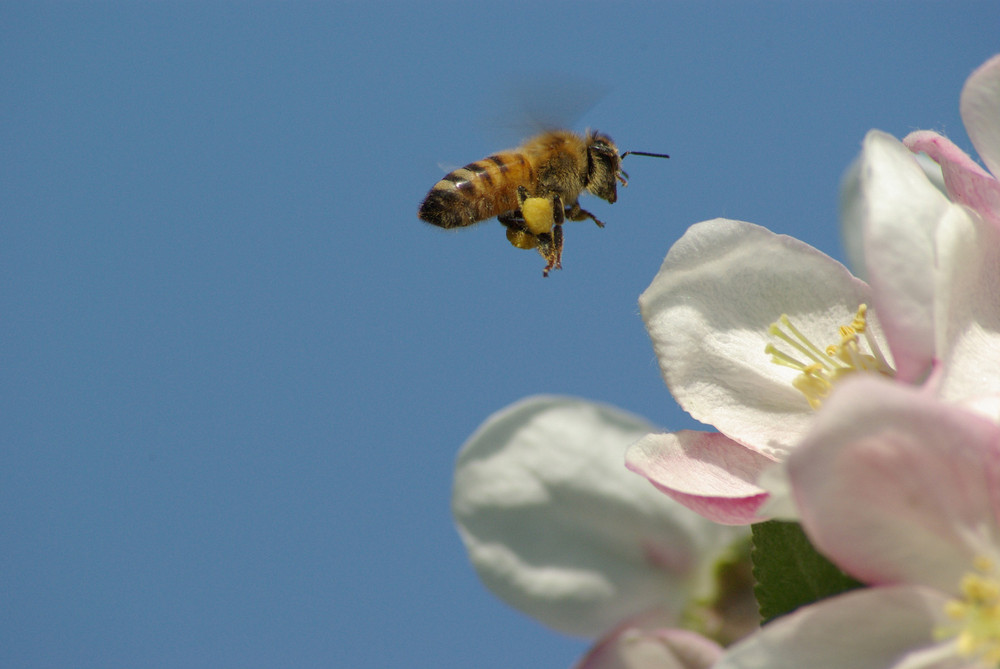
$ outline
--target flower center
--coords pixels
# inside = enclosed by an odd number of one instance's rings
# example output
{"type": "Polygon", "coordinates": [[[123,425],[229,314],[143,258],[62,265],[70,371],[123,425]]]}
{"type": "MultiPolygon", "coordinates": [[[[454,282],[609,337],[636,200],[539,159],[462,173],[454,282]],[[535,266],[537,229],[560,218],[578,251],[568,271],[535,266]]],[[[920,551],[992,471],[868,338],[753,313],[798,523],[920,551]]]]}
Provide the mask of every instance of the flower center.
{"type": "Polygon", "coordinates": [[[835,382],[848,374],[861,371],[894,377],[894,370],[887,362],[867,327],[867,305],[861,304],[851,324],[839,327],[839,343],[821,349],[798,330],[786,314],[782,314],[778,322],[772,324],[767,332],[779,341],[779,345],[790,347],[796,353],[786,353],[773,344],[768,344],[764,352],[770,355],[772,363],[798,370],[800,373],[791,384],[804,395],[813,409],[818,409],[824,400],[830,393],[835,382]]]}
{"type": "Polygon", "coordinates": [[[955,637],[958,652],[962,657],[979,659],[989,666],[1000,666],[1000,576],[992,560],[980,555],[974,561],[974,571],[966,574],[960,584],[962,597],[948,602],[945,608],[946,615],[955,623],[936,630],[938,638],[955,637]]]}

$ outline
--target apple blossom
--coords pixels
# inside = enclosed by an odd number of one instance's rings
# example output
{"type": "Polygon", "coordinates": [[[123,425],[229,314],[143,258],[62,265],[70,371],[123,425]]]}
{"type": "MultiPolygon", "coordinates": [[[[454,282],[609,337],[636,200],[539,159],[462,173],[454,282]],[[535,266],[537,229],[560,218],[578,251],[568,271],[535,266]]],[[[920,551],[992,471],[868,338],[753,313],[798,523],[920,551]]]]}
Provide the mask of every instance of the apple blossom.
{"type": "Polygon", "coordinates": [[[710,454],[697,434],[649,435],[628,451],[627,464],[668,494],[720,523],[747,523],[765,518],[761,505],[769,496],[759,478],[774,463],[782,460],[808,432],[819,410],[841,379],[863,372],[911,384],[926,383],[948,401],[976,406],[1000,419],[1000,315],[996,287],[1000,285],[1000,232],[971,215],[965,207],[953,203],[931,182],[906,146],[884,133],[871,131],[855,169],[857,202],[847,209],[850,222],[861,230],[870,285],[858,279],[839,263],[803,243],[750,224],[719,219],[694,225],[671,249],[656,277],[639,301],[666,383],[677,402],[695,418],[714,427],[725,437],[714,441],[710,454]]]}
{"type": "Polygon", "coordinates": [[[870,377],[846,381],[818,416],[812,434],[788,457],[787,470],[804,528],[817,548],[849,574],[875,587],[825,599],[782,617],[730,649],[716,668],[769,667],[777,668],[810,665],[830,668],[941,667],[996,667],[1000,662],[1000,427],[919,389],[870,377]]]}
{"type": "Polygon", "coordinates": [[[666,382],[676,401],[697,420],[713,425],[721,434],[700,433],[650,434],[628,449],[627,466],[679,501],[717,522],[739,524],[763,519],[757,512],[768,493],[756,484],[762,472],[781,459],[806,435],[822,402],[839,378],[854,372],[894,375],[882,330],[865,306],[874,300],[871,289],[837,261],[802,242],[749,223],[719,219],[693,225],[671,249],[655,279],[640,298],[640,307],[666,382]]]}
{"type": "Polygon", "coordinates": [[[748,539],[746,530],[716,525],[657,493],[648,483],[621,467],[625,447],[652,429],[646,421],[611,407],[572,398],[540,396],[523,400],[489,417],[461,449],[456,466],[452,503],[454,516],[471,561],[484,583],[502,600],[557,630],[576,635],[598,637],[638,614],[658,612],[675,625],[693,615],[700,618],[700,627],[714,633],[732,621],[712,620],[701,609],[716,597],[716,562],[729,554],[734,543],[748,539]]]}
{"type": "Polygon", "coordinates": [[[693,225],[671,249],[639,305],[667,386],[682,408],[718,432],[655,433],[641,420],[608,407],[565,398],[530,398],[491,417],[464,446],[457,465],[453,509],[471,559],[484,582],[502,599],[559,630],[601,638],[578,668],[707,667],[720,650],[710,642],[670,627],[692,612],[691,603],[711,599],[711,580],[705,570],[734,538],[699,526],[675,506],[661,508],[620,474],[618,455],[630,441],[625,464],[682,505],[718,523],[740,525],[781,513],[801,519],[815,546],[848,573],[874,587],[825,599],[782,617],[728,652],[718,667],[1000,667],[1000,184],[1000,55],[973,72],[961,94],[961,114],[987,172],[947,139],[929,131],[914,132],[902,142],[880,131],[869,132],[844,184],[843,228],[860,276],[805,243],[746,222],[718,219],[693,225]]]}
{"type": "Polygon", "coordinates": [[[969,77],[961,94],[960,111],[970,139],[992,174],[983,169],[948,139],[934,132],[917,130],[902,141],[912,151],[925,153],[939,164],[949,197],[973,215],[951,214],[936,232],[938,271],[936,275],[936,338],[942,370],[938,392],[947,400],[973,406],[996,421],[1000,421],[1000,356],[994,353],[1000,349],[1000,304],[996,288],[1000,279],[1000,183],[995,176],[1000,170],[1000,58],[1000,54],[990,59],[969,77]]]}
{"type": "MultiPolygon", "coordinates": [[[[978,407],[980,411],[1000,422],[1000,355],[1000,316],[996,288],[1000,274],[1000,183],[945,137],[930,131],[915,131],[902,141],[910,151],[925,153],[939,164],[937,171],[950,202],[940,197],[933,175],[925,180],[906,162],[896,141],[886,136],[878,144],[867,138],[861,160],[844,186],[854,197],[845,197],[843,221],[846,239],[863,242],[851,244],[855,266],[866,265],[877,300],[872,305],[887,326],[898,330],[887,333],[895,354],[899,379],[918,382],[930,359],[936,366],[935,390],[947,401],[978,407]],[[907,243],[913,252],[902,255],[897,249],[907,243]]],[[[968,133],[985,164],[996,174],[1000,167],[1000,56],[994,56],[969,76],[960,97],[960,111],[968,133]]]]}

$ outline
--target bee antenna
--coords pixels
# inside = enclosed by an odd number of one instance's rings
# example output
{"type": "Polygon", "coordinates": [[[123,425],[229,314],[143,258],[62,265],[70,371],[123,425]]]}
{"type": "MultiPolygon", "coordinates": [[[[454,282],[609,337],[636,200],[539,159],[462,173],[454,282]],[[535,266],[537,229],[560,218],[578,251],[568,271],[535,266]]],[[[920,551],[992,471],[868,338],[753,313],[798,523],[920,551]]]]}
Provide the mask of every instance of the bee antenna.
{"type": "Polygon", "coordinates": [[[627,155],[631,154],[652,157],[665,158],[669,158],[670,156],[666,154],[645,152],[639,151],[627,151],[621,154],[620,159],[624,159],[627,155]]]}

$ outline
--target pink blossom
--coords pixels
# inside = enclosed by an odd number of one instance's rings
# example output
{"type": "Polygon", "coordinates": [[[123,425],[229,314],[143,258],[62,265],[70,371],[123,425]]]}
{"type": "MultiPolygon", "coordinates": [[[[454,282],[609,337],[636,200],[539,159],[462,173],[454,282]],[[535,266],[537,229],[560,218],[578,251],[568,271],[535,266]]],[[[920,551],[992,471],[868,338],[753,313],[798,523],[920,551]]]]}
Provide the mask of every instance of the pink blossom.
{"type": "MultiPolygon", "coordinates": [[[[636,443],[627,453],[627,465],[676,500],[721,523],[751,523],[774,513],[781,488],[761,478],[791,453],[810,430],[840,380],[861,370],[923,388],[945,401],[973,409],[1000,423],[1000,227],[991,222],[996,212],[997,181],[937,135],[912,135],[911,147],[930,151],[943,165],[949,196],[942,193],[903,143],[880,131],[867,134],[860,157],[847,180],[844,213],[845,234],[856,241],[857,260],[867,284],[837,262],[803,243],[748,223],[718,219],[694,225],[671,249],[656,277],[640,299],[640,307],[666,382],[676,401],[696,419],[712,426],[720,433],[651,434],[636,443]],[[865,333],[857,332],[855,363],[841,369],[838,362],[819,359],[840,327],[860,322],[865,333]],[[786,339],[776,345],[800,364],[795,366],[763,352],[775,351],[772,322],[786,339]],[[860,304],[868,307],[860,321],[851,317],[860,304]]],[[[962,113],[981,156],[995,172],[1000,161],[1000,56],[973,73],[962,94],[962,113]]]]}
{"type": "Polygon", "coordinates": [[[717,668],[822,666],[826,668],[943,667],[995,666],[1000,659],[1000,426],[942,401],[919,389],[874,378],[859,378],[847,381],[818,416],[813,431],[787,459],[789,479],[804,528],[817,548],[849,574],[873,587],[823,600],[784,616],[729,650],[717,668]]]}
{"type": "MultiPolygon", "coordinates": [[[[839,328],[855,319],[859,306],[873,302],[872,289],[838,262],[802,242],[749,223],[719,219],[693,225],[671,249],[655,279],[640,299],[640,307],[666,382],[676,401],[696,419],[714,426],[719,433],[649,434],[629,449],[625,464],[681,503],[719,523],[740,524],[763,519],[758,510],[769,494],[758,483],[761,473],[780,460],[806,435],[817,413],[806,396],[793,385],[802,371],[774,363],[767,347],[776,343],[771,327],[784,313],[798,334],[820,347],[840,341],[839,328]]],[[[889,352],[878,321],[871,320],[861,338],[867,356],[873,348],[881,358],[889,352]]]]}

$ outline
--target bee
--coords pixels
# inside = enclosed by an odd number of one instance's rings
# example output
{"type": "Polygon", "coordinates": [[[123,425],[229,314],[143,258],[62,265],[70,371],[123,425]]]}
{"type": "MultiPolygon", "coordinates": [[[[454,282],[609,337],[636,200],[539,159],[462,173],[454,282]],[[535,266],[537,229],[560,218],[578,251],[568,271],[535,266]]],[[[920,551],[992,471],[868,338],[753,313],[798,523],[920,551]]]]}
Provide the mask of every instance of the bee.
{"type": "Polygon", "coordinates": [[[530,139],[516,149],[499,152],[455,170],[436,183],[419,207],[418,218],[442,228],[464,227],[495,217],[505,226],[508,241],[519,249],[537,249],[546,262],[542,276],[547,276],[552,269],[560,269],[563,244],[562,226],[565,220],[578,221],[590,219],[603,228],[605,224],[579,205],[578,198],[585,191],[612,203],[616,203],[618,182],[626,187],[628,176],[621,168],[621,159],[630,154],[669,158],[666,154],[627,151],[621,154],[609,136],[593,130],[582,135],[566,130],[551,130],[530,139]]]}

